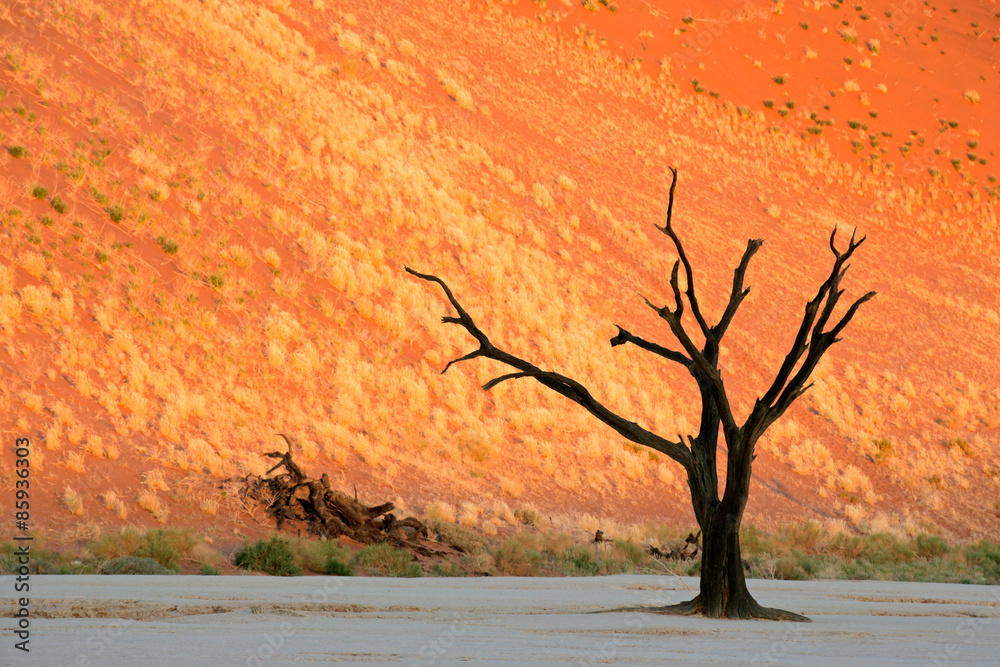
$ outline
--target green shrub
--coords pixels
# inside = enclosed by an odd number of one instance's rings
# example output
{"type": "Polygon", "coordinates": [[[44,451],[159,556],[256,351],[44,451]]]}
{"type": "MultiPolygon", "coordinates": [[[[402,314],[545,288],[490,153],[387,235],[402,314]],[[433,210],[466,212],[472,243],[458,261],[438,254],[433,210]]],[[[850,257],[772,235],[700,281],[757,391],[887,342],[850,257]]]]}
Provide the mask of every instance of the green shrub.
{"type": "Polygon", "coordinates": [[[874,440],[873,443],[876,449],[873,459],[876,464],[881,464],[887,462],[894,454],[894,447],[890,441],[886,439],[882,439],[878,440],[874,440]]]}
{"type": "Polygon", "coordinates": [[[264,572],[276,576],[301,576],[302,568],[294,562],[294,556],[287,541],[276,535],[269,540],[259,540],[252,545],[245,545],[234,554],[234,564],[239,567],[248,570],[264,572]]]}
{"type": "Polygon", "coordinates": [[[13,157],[19,159],[26,155],[26,150],[21,146],[16,145],[8,148],[9,154],[13,157]]]}
{"type": "Polygon", "coordinates": [[[187,555],[197,542],[197,539],[190,529],[178,528],[157,529],[142,531],[132,528],[126,528],[116,532],[103,533],[89,549],[94,555],[104,558],[115,558],[125,556],[133,556],[153,559],[165,568],[180,571],[180,560],[187,555]]]}
{"type": "Polygon", "coordinates": [[[156,559],[133,556],[123,556],[121,557],[113,558],[98,569],[98,574],[117,575],[123,574],[138,575],[156,575],[173,574],[174,572],[163,567],[156,559]]]}
{"type": "Polygon", "coordinates": [[[753,525],[747,524],[743,524],[740,531],[741,547],[743,555],[770,553],[778,553],[780,550],[777,537],[762,531],[753,525]]]}
{"type": "Polygon", "coordinates": [[[327,573],[329,560],[338,560],[345,563],[350,561],[351,553],[334,540],[320,540],[300,538],[296,537],[288,540],[289,548],[294,555],[296,563],[301,566],[304,570],[317,573],[327,573]]]}
{"type": "Polygon", "coordinates": [[[206,563],[202,563],[199,568],[199,574],[207,576],[220,575],[220,570],[206,563]]]}
{"type": "Polygon", "coordinates": [[[525,525],[535,525],[539,517],[539,516],[536,510],[524,508],[516,508],[513,513],[515,518],[525,525]]]}
{"type": "Polygon", "coordinates": [[[862,541],[863,545],[860,557],[875,564],[897,563],[911,561],[914,556],[914,552],[897,538],[885,533],[875,533],[864,537],[862,541]]]}
{"type": "Polygon", "coordinates": [[[440,577],[465,577],[466,573],[458,564],[449,562],[435,564],[432,570],[433,576],[440,577]]]}
{"type": "Polygon", "coordinates": [[[613,543],[613,548],[615,553],[629,562],[632,566],[637,566],[647,559],[647,553],[641,547],[631,542],[624,540],[616,539],[613,543]]]}
{"type": "Polygon", "coordinates": [[[330,558],[327,562],[325,568],[326,574],[338,576],[353,576],[353,569],[348,565],[336,558],[330,558]]]}
{"type": "Polygon", "coordinates": [[[982,571],[986,581],[996,584],[1000,579],[1000,545],[983,540],[965,547],[965,557],[968,562],[982,571]]]}
{"type": "Polygon", "coordinates": [[[188,554],[198,541],[190,529],[174,528],[148,530],[144,535],[141,546],[135,555],[152,558],[161,563],[164,567],[175,570],[180,570],[180,559],[188,554]]]}
{"type": "Polygon", "coordinates": [[[368,545],[354,557],[355,565],[387,576],[402,577],[421,577],[424,573],[419,564],[413,561],[413,557],[409,552],[386,543],[368,545]]]}
{"type": "Polygon", "coordinates": [[[113,222],[120,223],[124,216],[124,212],[123,208],[119,205],[112,205],[105,209],[109,216],[113,222]]]}
{"type": "Polygon", "coordinates": [[[60,196],[56,195],[52,199],[50,203],[57,212],[61,214],[65,214],[67,207],[66,203],[62,200],[60,196]]]}
{"type": "Polygon", "coordinates": [[[957,438],[949,441],[944,444],[950,449],[954,447],[960,450],[966,457],[974,457],[975,455],[969,442],[962,438],[957,438]]]}
{"type": "Polygon", "coordinates": [[[918,557],[926,559],[937,558],[943,556],[949,552],[949,548],[943,539],[939,536],[923,534],[923,533],[913,538],[912,542],[914,551],[918,557]]]}
{"type": "Polygon", "coordinates": [[[798,554],[790,554],[782,557],[775,563],[774,574],[774,579],[789,580],[803,580],[809,578],[808,574],[802,566],[798,554]]]}
{"type": "Polygon", "coordinates": [[[119,531],[102,533],[98,539],[90,546],[89,551],[99,557],[108,558],[114,558],[127,555],[135,555],[142,543],[143,533],[136,528],[124,528],[119,531]]]}
{"type": "Polygon", "coordinates": [[[156,242],[163,251],[170,255],[175,255],[179,249],[179,244],[174,240],[162,235],[156,238],[156,242]]]}
{"type": "Polygon", "coordinates": [[[591,576],[596,575],[600,573],[600,564],[594,558],[591,553],[587,548],[580,546],[572,546],[564,552],[563,556],[568,562],[572,564],[576,571],[581,574],[591,576]]]}
{"type": "Polygon", "coordinates": [[[537,575],[542,562],[542,556],[540,552],[516,539],[511,539],[506,541],[499,547],[494,555],[497,568],[507,574],[515,576],[530,576],[537,575]]]}
{"type": "Polygon", "coordinates": [[[41,185],[36,185],[32,190],[32,196],[37,199],[46,199],[49,193],[48,189],[41,185]]]}
{"type": "Polygon", "coordinates": [[[484,538],[472,531],[460,525],[438,519],[430,518],[425,522],[429,530],[437,533],[441,541],[457,548],[466,553],[473,554],[484,553],[488,551],[489,544],[484,538]]]}
{"type": "Polygon", "coordinates": [[[791,548],[799,550],[806,554],[819,553],[826,541],[826,532],[820,523],[814,520],[810,520],[803,523],[790,525],[785,530],[785,538],[791,548]]]}

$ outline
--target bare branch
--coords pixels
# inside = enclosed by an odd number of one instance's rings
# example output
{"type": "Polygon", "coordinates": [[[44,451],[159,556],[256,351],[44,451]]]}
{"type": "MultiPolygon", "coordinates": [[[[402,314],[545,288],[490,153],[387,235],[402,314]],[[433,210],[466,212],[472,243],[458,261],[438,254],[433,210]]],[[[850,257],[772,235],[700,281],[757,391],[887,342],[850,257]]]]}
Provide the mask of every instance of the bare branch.
{"type": "MultiPolygon", "coordinates": [[[[685,291],[693,313],[706,339],[713,340],[713,334],[711,329],[702,315],[695,291],[693,269],[680,240],[672,227],[672,212],[678,176],[677,168],[669,167],[672,176],[672,180],[669,192],[669,199],[666,225],[662,227],[656,226],[659,230],[669,236],[676,248],[681,262],[684,266],[687,280],[687,287],[685,291]]],[[[677,287],[677,265],[675,264],[671,281],[673,287],[676,295],[680,292],[677,287]]],[[[678,305],[678,317],[680,313],[678,305]]]]}
{"type": "Polygon", "coordinates": [[[407,272],[421,279],[439,284],[452,304],[459,313],[459,317],[444,317],[443,321],[462,325],[481,344],[479,349],[449,363],[445,370],[453,364],[478,357],[483,357],[495,360],[517,369],[519,372],[498,377],[483,386],[488,390],[507,380],[528,377],[533,378],[541,384],[575,402],[628,440],[657,450],[678,462],[687,470],[691,470],[694,464],[693,457],[689,449],[680,442],[671,442],[615,414],[594,398],[584,386],[575,380],[553,372],[545,371],[524,360],[495,347],[459,303],[443,280],[433,275],[419,273],[406,267],[407,272]]]}
{"type": "Polygon", "coordinates": [[[676,261],[672,267],[670,283],[674,295],[675,303],[674,314],[679,321],[682,316],[684,309],[684,304],[679,285],[678,274],[680,262],[676,261]]]}
{"type": "Polygon", "coordinates": [[[763,239],[749,239],[745,250],[739,265],[735,270],[732,290],[727,308],[713,330],[717,341],[722,339],[742,302],[750,292],[749,288],[744,290],[743,286],[745,275],[750,261],[763,244],[763,239]]]}
{"type": "Polygon", "coordinates": [[[453,365],[460,362],[483,356],[483,353],[481,349],[478,349],[462,357],[454,359],[448,362],[448,363],[441,372],[442,375],[446,373],[449,368],[453,365]]]}
{"type": "Polygon", "coordinates": [[[497,385],[508,380],[529,377],[538,377],[537,374],[529,372],[519,372],[517,373],[513,373],[500,376],[491,380],[481,387],[485,390],[488,391],[497,385]]]}
{"type": "Polygon", "coordinates": [[[693,362],[687,357],[681,353],[661,346],[657,344],[645,340],[632,334],[620,326],[616,325],[619,332],[616,336],[609,340],[612,347],[618,346],[627,343],[631,343],[645,350],[653,353],[680,364],[690,369],[693,362]]]}
{"type": "Polygon", "coordinates": [[[818,290],[816,296],[807,304],[801,325],[792,346],[768,391],[757,402],[749,422],[757,418],[765,427],[779,417],[800,396],[808,389],[806,383],[827,350],[839,340],[838,335],[854,316],[860,306],[876,295],[873,290],[858,299],[831,329],[824,331],[844,291],[838,287],[848,268],[847,262],[866,237],[856,240],[856,229],[844,253],[838,250],[835,241],[837,231],[835,227],[830,238],[830,246],[835,258],[830,274],[818,290]],[[804,354],[805,358],[793,376],[793,371],[804,354]]]}
{"type": "Polygon", "coordinates": [[[466,328],[482,345],[489,342],[485,335],[476,327],[470,315],[465,311],[457,300],[448,286],[438,277],[428,274],[422,274],[404,266],[404,269],[409,273],[424,280],[438,283],[442,288],[450,302],[455,309],[459,314],[459,318],[449,317],[442,318],[442,322],[459,324],[466,328]]]}
{"type": "MultiPolygon", "coordinates": [[[[850,307],[841,320],[834,328],[830,330],[830,334],[836,337],[844,329],[854,316],[859,307],[864,303],[868,301],[878,294],[876,291],[870,291],[861,297],[850,307]]],[[[839,342],[840,338],[835,338],[834,342],[839,342]]]]}
{"type": "MultiPolygon", "coordinates": [[[[679,341],[692,362],[691,370],[696,369],[712,382],[713,388],[713,395],[717,403],[724,428],[728,431],[735,431],[737,427],[727,394],[720,374],[714,363],[709,362],[704,352],[697,347],[684,328],[677,312],[669,310],[666,306],[659,308],[654,305],[646,298],[642,297],[648,306],[654,310],[660,317],[666,321],[675,337],[679,341]]],[[[709,339],[705,345],[715,345],[714,339],[709,339]]],[[[676,264],[674,274],[676,277],[676,264]]]]}

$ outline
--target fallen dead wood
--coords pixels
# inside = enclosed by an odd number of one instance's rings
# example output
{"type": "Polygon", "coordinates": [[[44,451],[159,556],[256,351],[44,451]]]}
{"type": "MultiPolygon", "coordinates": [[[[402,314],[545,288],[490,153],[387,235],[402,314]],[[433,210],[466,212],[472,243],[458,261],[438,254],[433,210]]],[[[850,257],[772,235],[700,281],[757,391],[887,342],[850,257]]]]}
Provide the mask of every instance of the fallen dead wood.
{"type": "Polygon", "coordinates": [[[698,556],[699,552],[699,543],[700,531],[696,534],[689,534],[683,546],[675,548],[667,547],[663,549],[650,545],[647,550],[650,555],[656,558],[662,558],[676,560],[691,560],[698,556]]]}
{"type": "Polygon", "coordinates": [[[388,502],[375,506],[368,506],[331,487],[329,475],[325,473],[318,479],[310,478],[294,461],[291,441],[284,434],[279,434],[288,445],[288,452],[265,452],[265,456],[279,461],[262,476],[249,475],[243,479],[239,490],[240,498],[245,504],[259,504],[274,519],[279,530],[290,522],[303,522],[308,532],[329,539],[345,536],[363,544],[387,542],[424,556],[432,556],[454,551],[429,539],[429,532],[424,523],[413,517],[398,518],[392,512],[394,505],[388,502]],[[284,472],[268,476],[283,468],[284,472]]]}

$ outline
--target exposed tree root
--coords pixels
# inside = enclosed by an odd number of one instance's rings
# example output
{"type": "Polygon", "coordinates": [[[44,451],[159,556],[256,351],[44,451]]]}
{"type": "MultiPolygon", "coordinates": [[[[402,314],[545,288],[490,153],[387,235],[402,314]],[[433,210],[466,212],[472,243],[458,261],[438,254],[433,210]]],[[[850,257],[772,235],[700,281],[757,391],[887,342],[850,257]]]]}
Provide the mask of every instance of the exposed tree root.
{"type": "Polygon", "coordinates": [[[737,600],[732,602],[722,614],[708,614],[700,595],[690,600],[677,604],[662,606],[630,606],[600,611],[591,613],[628,612],[637,612],[684,616],[701,615],[711,618],[770,620],[782,621],[803,622],[813,622],[807,617],[790,611],[760,606],[750,595],[742,596],[737,600]]]}

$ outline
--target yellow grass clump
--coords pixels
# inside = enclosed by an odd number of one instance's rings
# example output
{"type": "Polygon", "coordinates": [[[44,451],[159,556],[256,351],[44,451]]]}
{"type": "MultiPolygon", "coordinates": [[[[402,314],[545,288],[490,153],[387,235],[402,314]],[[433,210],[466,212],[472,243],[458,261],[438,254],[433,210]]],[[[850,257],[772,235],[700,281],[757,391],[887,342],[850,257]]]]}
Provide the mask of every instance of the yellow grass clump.
{"type": "Polygon", "coordinates": [[[199,500],[199,509],[208,516],[215,516],[217,513],[219,504],[217,498],[208,497],[204,497],[199,500]]]}
{"type": "Polygon", "coordinates": [[[234,244],[227,248],[226,254],[229,259],[242,268],[248,268],[252,262],[252,255],[249,249],[242,245],[234,244]]]}
{"type": "Polygon", "coordinates": [[[269,266],[273,273],[277,273],[280,269],[281,259],[276,250],[272,248],[265,248],[261,253],[261,257],[265,263],[269,266]]]}
{"type": "Polygon", "coordinates": [[[40,278],[46,267],[46,262],[44,257],[39,253],[28,251],[19,256],[19,262],[22,268],[33,277],[40,278]]]}
{"type": "Polygon", "coordinates": [[[21,301],[15,295],[9,294],[0,295],[0,324],[5,324],[18,321],[22,307],[21,301]]]}
{"type": "Polygon", "coordinates": [[[21,287],[20,292],[22,302],[29,311],[39,319],[46,319],[50,313],[53,303],[51,290],[46,286],[29,286],[21,287]]]}
{"type": "Polygon", "coordinates": [[[81,497],[73,488],[66,486],[61,498],[63,504],[70,513],[75,516],[80,516],[83,514],[84,510],[83,502],[81,497]]]}
{"type": "Polygon", "coordinates": [[[440,501],[436,501],[425,508],[424,514],[427,518],[452,523],[457,523],[455,508],[451,505],[440,501]]]}
{"type": "Polygon", "coordinates": [[[144,491],[139,494],[136,502],[139,507],[148,512],[160,523],[165,523],[170,511],[163,504],[158,496],[151,491],[144,491]]]}
{"type": "Polygon", "coordinates": [[[101,497],[106,508],[114,512],[118,518],[123,520],[127,518],[128,514],[128,507],[115,489],[102,492],[101,497]]]}
{"type": "Polygon", "coordinates": [[[0,264],[0,297],[10,294],[14,288],[14,270],[6,265],[0,264]]]}
{"type": "Polygon", "coordinates": [[[168,491],[169,487],[164,477],[163,471],[157,468],[147,471],[142,474],[143,482],[149,489],[153,490],[168,491]]]}

